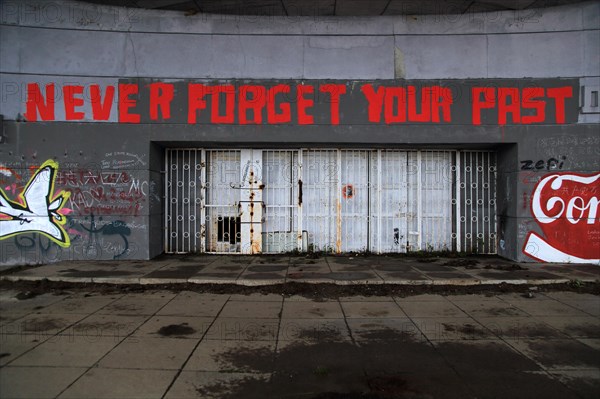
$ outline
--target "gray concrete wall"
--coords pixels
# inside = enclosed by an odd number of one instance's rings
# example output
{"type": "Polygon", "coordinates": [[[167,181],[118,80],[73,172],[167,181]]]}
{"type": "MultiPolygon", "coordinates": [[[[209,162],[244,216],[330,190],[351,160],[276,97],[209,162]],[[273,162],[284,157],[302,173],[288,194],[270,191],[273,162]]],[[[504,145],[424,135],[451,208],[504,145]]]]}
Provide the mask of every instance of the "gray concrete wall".
{"type": "MultiPolygon", "coordinates": [[[[5,189],[13,184],[22,187],[46,159],[57,160],[60,172],[77,171],[81,176],[65,178],[55,188],[81,190],[79,209],[70,198],[68,226],[72,239],[70,248],[55,246],[44,236],[33,234],[16,236],[0,241],[0,263],[34,263],[73,258],[150,258],[162,252],[162,159],[164,146],[246,145],[272,147],[282,142],[288,145],[386,146],[419,147],[474,145],[499,149],[498,216],[502,223],[500,254],[516,260],[532,260],[521,251],[529,231],[541,232],[527,205],[536,183],[551,171],[541,169],[522,170],[522,162],[564,158],[562,172],[597,173],[600,169],[600,110],[589,107],[592,92],[600,87],[600,3],[596,1],[555,8],[481,14],[346,18],[220,16],[116,8],[64,1],[3,1],[0,5],[0,114],[4,115],[5,142],[0,144],[0,166],[10,170],[0,176],[7,197],[18,193],[5,189]],[[405,125],[399,135],[397,127],[381,125],[299,126],[201,126],[180,124],[120,125],[115,105],[107,122],[94,122],[88,117],[80,123],[64,123],[64,105],[57,101],[56,122],[16,122],[25,113],[26,83],[55,83],[58,88],[68,84],[110,86],[124,79],[186,80],[211,80],[329,79],[359,81],[400,79],[417,80],[567,78],[579,79],[583,100],[577,124],[527,126],[479,126],[405,125]],[[126,173],[116,184],[110,173],[126,173]]],[[[89,115],[89,104],[82,108],[89,115]]]]}

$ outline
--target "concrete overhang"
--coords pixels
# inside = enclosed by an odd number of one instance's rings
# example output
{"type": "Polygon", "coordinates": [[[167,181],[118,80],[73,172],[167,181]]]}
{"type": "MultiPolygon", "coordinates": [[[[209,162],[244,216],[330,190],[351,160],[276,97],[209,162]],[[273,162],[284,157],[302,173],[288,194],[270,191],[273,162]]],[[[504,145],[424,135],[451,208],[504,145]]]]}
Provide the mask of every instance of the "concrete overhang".
{"type": "Polygon", "coordinates": [[[523,10],[548,7],[578,3],[585,0],[267,0],[266,0],[84,0],[89,3],[136,8],[183,11],[190,14],[201,13],[239,15],[284,16],[332,16],[425,15],[460,14],[480,12],[489,12],[509,10],[523,10]]]}

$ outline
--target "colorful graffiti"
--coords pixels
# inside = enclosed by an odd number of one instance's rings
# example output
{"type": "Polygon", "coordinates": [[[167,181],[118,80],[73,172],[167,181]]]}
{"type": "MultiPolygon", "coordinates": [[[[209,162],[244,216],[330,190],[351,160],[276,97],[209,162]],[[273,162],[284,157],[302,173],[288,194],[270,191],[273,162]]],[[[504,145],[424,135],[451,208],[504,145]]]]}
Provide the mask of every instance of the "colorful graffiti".
{"type": "Polygon", "coordinates": [[[600,172],[593,174],[561,173],[553,173],[542,178],[534,189],[531,200],[531,211],[544,236],[544,238],[531,230],[528,235],[523,248],[525,254],[539,261],[569,263],[593,263],[600,264],[600,222],[598,212],[600,192],[600,172]]]}
{"type": "Polygon", "coordinates": [[[70,239],[63,226],[66,222],[66,210],[62,209],[71,193],[64,191],[54,194],[54,185],[59,164],[52,160],[48,160],[38,168],[18,197],[17,202],[9,200],[4,191],[0,187],[0,240],[23,233],[41,233],[62,247],[69,247],[70,239]]]}

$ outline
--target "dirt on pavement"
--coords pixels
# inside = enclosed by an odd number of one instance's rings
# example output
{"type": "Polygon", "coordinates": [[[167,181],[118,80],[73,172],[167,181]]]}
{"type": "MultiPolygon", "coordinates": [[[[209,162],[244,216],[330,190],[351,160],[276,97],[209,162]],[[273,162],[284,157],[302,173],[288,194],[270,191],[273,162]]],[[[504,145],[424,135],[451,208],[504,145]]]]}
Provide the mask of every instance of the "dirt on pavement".
{"type": "Polygon", "coordinates": [[[89,292],[105,294],[165,290],[173,292],[190,291],[200,293],[223,294],[278,294],[284,296],[298,295],[311,299],[333,299],[349,296],[390,296],[405,297],[424,294],[455,295],[480,294],[491,296],[504,293],[523,293],[525,297],[533,297],[538,292],[567,291],[600,295],[600,282],[590,283],[573,282],[562,284],[551,284],[535,286],[523,284],[503,284],[466,286],[452,285],[398,285],[390,284],[368,285],[340,285],[325,283],[320,284],[298,283],[290,283],[261,286],[245,286],[233,284],[165,284],[155,285],[86,283],[56,282],[45,280],[39,281],[0,281],[0,289],[7,289],[18,290],[20,298],[30,298],[43,293],[51,292],[60,294],[65,291],[74,292],[89,292]]]}

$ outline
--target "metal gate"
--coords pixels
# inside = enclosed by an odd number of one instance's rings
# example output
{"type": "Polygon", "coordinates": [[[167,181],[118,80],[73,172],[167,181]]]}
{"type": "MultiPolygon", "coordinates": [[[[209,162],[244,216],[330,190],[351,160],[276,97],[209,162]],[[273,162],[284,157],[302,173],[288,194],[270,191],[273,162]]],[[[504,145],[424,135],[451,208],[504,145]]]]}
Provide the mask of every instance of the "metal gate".
{"type": "Polygon", "coordinates": [[[457,246],[458,251],[492,254],[497,253],[496,194],[496,156],[495,152],[477,151],[460,151],[456,168],[458,172],[456,188],[457,218],[456,224],[457,228],[457,235],[460,239],[457,246]]]}
{"type": "Polygon", "coordinates": [[[299,151],[283,150],[262,151],[262,192],[263,206],[262,241],[262,252],[271,253],[291,252],[302,248],[302,233],[299,229],[299,220],[300,172],[300,166],[299,151]]]}
{"type": "Polygon", "coordinates": [[[205,190],[205,198],[203,220],[205,224],[206,238],[206,252],[231,253],[241,252],[241,236],[240,197],[241,183],[240,179],[241,167],[241,151],[226,151],[212,150],[205,151],[206,163],[206,168],[204,184],[205,190]]]}
{"type": "Polygon", "coordinates": [[[496,154],[488,151],[328,149],[271,150],[232,150],[168,149],[166,153],[166,196],[165,251],[171,253],[203,252],[224,253],[278,253],[296,251],[400,253],[414,251],[459,251],[485,253],[496,253],[496,154]]]}
{"type": "Polygon", "coordinates": [[[175,150],[167,149],[165,157],[165,168],[166,172],[165,185],[165,216],[165,251],[169,253],[176,253],[199,252],[203,250],[203,240],[204,228],[202,212],[203,206],[202,184],[204,180],[202,176],[204,172],[202,152],[197,150],[175,150]]]}

